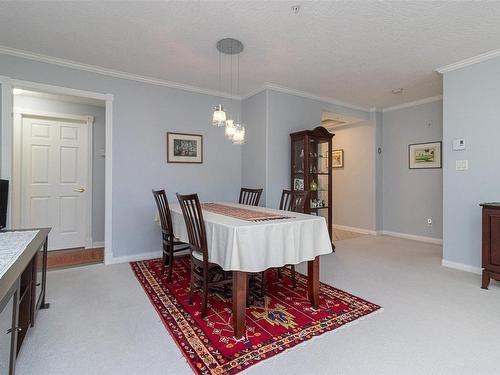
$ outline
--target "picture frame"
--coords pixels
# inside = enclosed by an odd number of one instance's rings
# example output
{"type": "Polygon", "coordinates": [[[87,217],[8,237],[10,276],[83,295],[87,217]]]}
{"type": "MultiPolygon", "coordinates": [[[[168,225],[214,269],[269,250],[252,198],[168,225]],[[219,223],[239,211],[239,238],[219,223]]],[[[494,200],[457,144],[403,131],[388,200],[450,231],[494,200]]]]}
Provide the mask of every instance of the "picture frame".
{"type": "Polygon", "coordinates": [[[304,189],[304,179],[299,178],[295,178],[294,181],[294,185],[293,190],[299,191],[303,191],[304,189]]]}
{"type": "Polygon", "coordinates": [[[408,149],[408,155],[409,169],[437,169],[442,168],[442,141],[437,142],[419,143],[413,144],[409,144],[408,149]]]}
{"type": "Polygon", "coordinates": [[[199,164],[203,164],[203,136],[198,134],[177,133],[167,132],[166,140],[167,142],[167,163],[176,163],[199,164]]]}
{"type": "Polygon", "coordinates": [[[343,168],[344,166],[344,150],[342,149],[337,149],[332,151],[332,168],[343,168]]]}

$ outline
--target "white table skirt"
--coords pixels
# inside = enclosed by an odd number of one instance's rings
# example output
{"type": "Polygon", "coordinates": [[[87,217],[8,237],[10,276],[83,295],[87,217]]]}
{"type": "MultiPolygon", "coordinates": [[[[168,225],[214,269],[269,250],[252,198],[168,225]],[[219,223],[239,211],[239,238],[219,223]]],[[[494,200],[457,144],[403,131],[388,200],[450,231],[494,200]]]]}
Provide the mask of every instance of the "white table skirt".
{"type": "MultiPolygon", "coordinates": [[[[309,215],[260,207],[244,206],[232,203],[221,203],[227,205],[240,206],[255,210],[265,211],[294,217],[289,219],[282,219],[259,222],[251,222],[206,211],[203,212],[207,236],[208,253],[210,262],[218,264],[226,271],[260,272],[269,268],[313,260],[317,256],[332,253],[332,247],[325,219],[319,216],[309,215]]],[[[172,203],[170,206],[174,235],[182,241],[188,242],[188,235],[181,209],[178,203],[172,203]]]]}

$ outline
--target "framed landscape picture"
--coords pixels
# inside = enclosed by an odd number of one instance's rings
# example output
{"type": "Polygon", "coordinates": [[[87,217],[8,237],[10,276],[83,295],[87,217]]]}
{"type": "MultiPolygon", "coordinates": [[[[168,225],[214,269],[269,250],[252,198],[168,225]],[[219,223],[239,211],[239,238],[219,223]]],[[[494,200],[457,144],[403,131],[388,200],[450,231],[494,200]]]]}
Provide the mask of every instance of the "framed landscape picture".
{"type": "Polygon", "coordinates": [[[430,143],[410,144],[409,147],[409,169],[422,169],[437,168],[441,168],[442,160],[441,148],[442,142],[434,142],[430,143]]]}
{"type": "Polygon", "coordinates": [[[167,134],[167,163],[203,163],[203,140],[202,135],[177,133],[168,133],[167,134]]]}
{"type": "Polygon", "coordinates": [[[332,167],[335,168],[343,168],[344,166],[344,150],[342,149],[332,150],[332,167]]]}

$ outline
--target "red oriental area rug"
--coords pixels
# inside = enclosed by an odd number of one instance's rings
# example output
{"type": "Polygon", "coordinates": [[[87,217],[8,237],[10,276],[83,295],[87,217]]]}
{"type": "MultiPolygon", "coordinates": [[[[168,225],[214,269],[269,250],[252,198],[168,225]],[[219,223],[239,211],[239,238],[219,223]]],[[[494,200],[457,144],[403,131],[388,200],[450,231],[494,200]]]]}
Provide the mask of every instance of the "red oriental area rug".
{"type": "Polygon", "coordinates": [[[188,302],[188,295],[190,276],[190,256],[176,257],[172,281],[168,282],[166,276],[161,276],[161,259],[132,262],[131,267],[171,335],[194,371],[199,374],[235,374],[253,365],[306,341],[347,324],[378,310],[379,306],[328,285],[321,283],[320,290],[320,309],[313,310],[307,298],[307,278],[297,272],[297,288],[292,288],[289,269],[284,270],[282,279],[278,280],[275,270],[268,271],[268,286],[264,301],[248,307],[246,319],[247,329],[245,339],[238,341],[233,337],[231,296],[225,296],[223,290],[210,291],[206,318],[201,320],[201,296],[199,292],[194,294],[192,306],[188,302]]]}

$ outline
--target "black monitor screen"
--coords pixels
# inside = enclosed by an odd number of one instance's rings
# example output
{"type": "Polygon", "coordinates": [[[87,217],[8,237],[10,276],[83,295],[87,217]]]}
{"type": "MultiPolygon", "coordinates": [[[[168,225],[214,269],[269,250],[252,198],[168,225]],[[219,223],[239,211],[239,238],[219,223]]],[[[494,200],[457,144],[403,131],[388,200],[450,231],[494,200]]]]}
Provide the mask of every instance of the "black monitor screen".
{"type": "Polygon", "coordinates": [[[0,229],[5,228],[6,224],[7,212],[8,199],[9,181],[7,180],[0,180],[0,229]]]}

